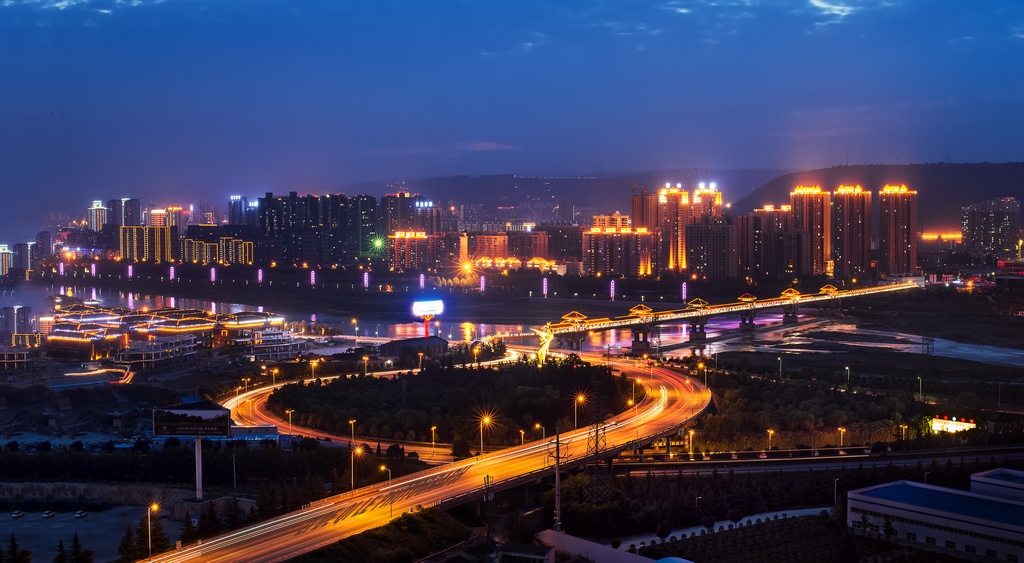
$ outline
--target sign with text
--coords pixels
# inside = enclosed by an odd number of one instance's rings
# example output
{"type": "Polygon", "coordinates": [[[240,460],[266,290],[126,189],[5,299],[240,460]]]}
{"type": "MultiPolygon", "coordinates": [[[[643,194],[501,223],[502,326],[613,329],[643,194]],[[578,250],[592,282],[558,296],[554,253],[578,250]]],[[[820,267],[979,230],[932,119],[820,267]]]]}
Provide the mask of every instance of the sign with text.
{"type": "Polygon", "coordinates": [[[188,436],[211,437],[231,437],[231,424],[230,411],[224,407],[214,406],[203,408],[188,407],[184,406],[153,410],[153,428],[154,436],[188,436]]]}

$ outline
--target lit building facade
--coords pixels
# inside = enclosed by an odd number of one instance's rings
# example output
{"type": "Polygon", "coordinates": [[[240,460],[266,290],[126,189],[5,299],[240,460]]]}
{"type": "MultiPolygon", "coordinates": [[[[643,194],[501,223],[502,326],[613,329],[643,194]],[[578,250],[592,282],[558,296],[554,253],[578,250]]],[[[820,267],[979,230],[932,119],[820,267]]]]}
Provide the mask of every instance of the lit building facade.
{"type": "Polygon", "coordinates": [[[583,235],[584,256],[583,265],[584,273],[593,275],[639,277],[653,274],[656,266],[655,259],[660,242],[658,233],[646,229],[616,228],[599,229],[595,227],[583,235]]]}
{"type": "Polygon", "coordinates": [[[87,210],[87,222],[89,230],[97,231],[101,230],[102,226],[107,223],[107,208],[104,206],[102,201],[97,200],[92,202],[92,204],[87,210]]]}
{"type": "Polygon", "coordinates": [[[715,215],[705,213],[693,223],[686,226],[687,254],[688,271],[697,279],[718,280],[738,277],[737,226],[730,215],[715,215]]]}
{"type": "Polygon", "coordinates": [[[784,235],[791,231],[792,214],[789,204],[777,207],[766,204],[763,208],[755,210],[748,215],[736,217],[738,252],[737,250],[738,272],[740,277],[748,278],[777,277],[786,273],[788,263],[784,249],[784,235]]]}
{"type": "Polygon", "coordinates": [[[1012,197],[1005,197],[997,199],[983,201],[962,208],[962,241],[966,249],[973,252],[998,254],[1004,256],[1015,255],[1021,235],[1021,208],[1019,199],[1012,197]]]}
{"type": "Polygon", "coordinates": [[[831,244],[831,200],[829,192],[824,192],[818,187],[797,186],[790,195],[790,203],[792,215],[792,230],[797,231],[802,231],[810,234],[811,248],[812,274],[831,276],[833,271],[831,244]]]}
{"type": "Polygon", "coordinates": [[[667,185],[660,191],[658,197],[658,215],[660,223],[662,251],[660,265],[663,270],[670,272],[681,272],[687,268],[686,237],[686,226],[690,221],[691,215],[689,193],[681,189],[681,183],[674,187],[667,185]]]}
{"type": "Polygon", "coordinates": [[[862,277],[870,270],[871,222],[872,212],[871,191],[865,191],[859,186],[839,186],[833,194],[832,211],[832,255],[834,263],[834,275],[838,278],[853,278],[862,277]]]}
{"type": "Polygon", "coordinates": [[[121,226],[120,231],[120,256],[122,260],[134,262],[144,261],[149,262],[171,262],[174,258],[174,249],[177,242],[170,227],[134,226],[121,226]]]}
{"type": "Polygon", "coordinates": [[[879,274],[889,275],[914,273],[917,267],[917,192],[908,189],[906,185],[896,186],[886,185],[879,194],[879,261],[878,266],[879,274]]]}

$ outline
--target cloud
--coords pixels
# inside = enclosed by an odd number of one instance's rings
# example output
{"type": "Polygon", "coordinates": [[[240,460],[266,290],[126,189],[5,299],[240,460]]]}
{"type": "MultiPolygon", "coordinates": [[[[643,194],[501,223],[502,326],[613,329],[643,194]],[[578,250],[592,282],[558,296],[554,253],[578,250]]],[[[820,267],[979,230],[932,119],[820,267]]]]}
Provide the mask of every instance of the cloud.
{"type": "Polygon", "coordinates": [[[464,151],[474,152],[485,151],[497,151],[520,150],[520,147],[489,141],[474,141],[470,142],[460,143],[459,148],[464,151]]]}
{"type": "Polygon", "coordinates": [[[468,153],[521,150],[521,147],[487,140],[476,140],[450,144],[426,145],[415,145],[357,152],[357,156],[382,157],[434,155],[443,156],[459,156],[468,153]]]}

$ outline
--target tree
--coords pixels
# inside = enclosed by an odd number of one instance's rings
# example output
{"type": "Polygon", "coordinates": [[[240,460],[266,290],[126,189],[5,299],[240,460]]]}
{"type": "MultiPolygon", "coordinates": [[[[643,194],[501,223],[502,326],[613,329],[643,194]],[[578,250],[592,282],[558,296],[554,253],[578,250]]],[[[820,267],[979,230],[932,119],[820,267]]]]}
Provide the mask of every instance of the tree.
{"type": "Polygon", "coordinates": [[[60,540],[58,546],[57,554],[52,561],[52,563],[70,563],[69,559],[62,540],[60,540]]]}
{"type": "Polygon", "coordinates": [[[869,530],[871,522],[869,517],[866,512],[861,512],[860,522],[861,526],[865,533],[869,530]]]}
{"type": "Polygon", "coordinates": [[[10,537],[7,555],[7,558],[10,563],[31,563],[31,551],[26,549],[21,549],[18,544],[14,533],[12,533],[10,537]]]}
{"type": "Polygon", "coordinates": [[[671,532],[672,528],[670,523],[665,520],[661,520],[658,524],[655,529],[655,533],[658,538],[664,541],[668,537],[671,532]]]}
{"type": "Polygon", "coordinates": [[[94,563],[94,551],[82,547],[78,537],[77,532],[75,532],[73,536],[69,560],[70,558],[70,563],[94,563]]]}
{"type": "Polygon", "coordinates": [[[200,538],[207,538],[212,537],[218,534],[221,528],[219,519],[213,501],[207,503],[206,509],[202,511],[199,520],[197,532],[200,538]]]}
{"type": "Polygon", "coordinates": [[[453,457],[457,459],[469,457],[471,454],[471,446],[469,441],[460,435],[456,435],[453,441],[451,452],[453,457]]]}
{"type": "Polygon", "coordinates": [[[125,562],[133,561],[139,558],[137,555],[135,543],[131,527],[128,525],[125,533],[121,540],[117,550],[120,557],[118,561],[125,562]]]}
{"type": "Polygon", "coordinates": [[[225,517],[226,524],[229,529],[234,529],[240,527],[242,523],[241,509],[239,505],[237,497],[233,497],[229,500],[225,517]]]}
{"type": "Polygon", "coordinates": [[[886,540],[891,540],[897,533],[896,529],[892,522],[892,518],[888,515],[884,516],[883,530],[886,540]]]}
{"type": "Polygon", "coordinates": [[[198,538],[197,532],[193,522],[191,514],[186,514],[186,516],[179,539],[183,546],[195,542],[198,538]]]}

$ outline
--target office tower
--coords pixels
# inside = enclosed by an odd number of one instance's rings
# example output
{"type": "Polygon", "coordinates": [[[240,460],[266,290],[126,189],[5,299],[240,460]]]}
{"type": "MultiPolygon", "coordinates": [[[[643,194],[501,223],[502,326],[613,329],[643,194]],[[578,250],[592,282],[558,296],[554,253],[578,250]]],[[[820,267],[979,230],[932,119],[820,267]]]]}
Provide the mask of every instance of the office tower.
{"type": "Polygon", "coordinates": [[[594,227],[583,233],[583,247],[584,253],[583,264],[584,272],[591,275],[636,277],[652,275],[655,271],[657,251],[660,241],[660,233],[648,231],[645,227],[641,229],[621,228],[603,228],[594,227]]]}
{"type": "Polygon", "coordinates": [[[0,244],[0,276],[7,276],[14,264],[14,254],[8,249],[8,245],[4,244],[0,244]]]}
{"type": "Polygon", "coordinates": [[[807,187],[798,185],[791,194],[792,223],[794,231],[800,231],[810,233],[811,239],[812,275],[820,275],[833,276],[833,266],[831,248],[831,204],[830,193],[821,191],[819,186],[807,187]]]}
{"type": "Polygon", "coordinates": [[[916,200],[917,192],[909,190],[906,185],[896,186],[886,185],[879,194],[880,215],[879,220],[879,258],[878,269],[880,274],[892,275],[899,274],[913,274],[917,267],[917,209],[916,200]]]}
{"type": "Polygon", "coordinates": [[[616,212],[610,215],[601,215],[593,216],[592,229],[599,229],[602,231],[609,229],[629,229],[631,226],[630,216],[616,212]]]}
{"type": "Polygon", "coordinates": [[[660,228],[660,223],[658,213],[658,194],[650,194],[648,190],[643,190],[638,194],[634,185],[631,200],[631,211],[630,216],[633,228],[647,228],[650,232],[660,228]]]}
{"type": "Polygon", "coordinates": [[[0,308],[0,332],[10,335],[15,334],[27,334],[33,332],[32,323],[32,308],[24,306],[14,306],[0,308]]]}
{"type": "Polygon", "coordinates": [[[169,206],[164,209],[166,215],[165,224],[162,226],[177,228],[179,233],[184,233],[188,223],[188,213],[178,206],[169,206]]]}
{"type": "Polygon", "coordinates": [[[680,273],[687,268],[686,257],[686,226],[690,221],[690,206],[689,193],[681,189],[681,184],[677,184],[675,188],[666,183],[666,187],[660,190],[658,198],[658,215],[660,222],[662,252],[661,253],[660,268],[670,272],[680,273]]]}
{"type": "Polygon", "coordinates": [[[32,248],[35,244],[35,242],[31,242],[27,243],[16,243],[13,248],[13,267],[23,270],[33,270],[35,263],[33,259],[33,250],[32,248]]]}
{"type": "Polygon", "coordinates": [[[387,262],[389,268],[395,271],[428,270],[436,269],[440,263],[439,249],[442,237],[438,235],[429,235],[422,232],[397,232],[387,237],[387,262]]]}
{"type": "Polygon", "coordinates": [[[144,261],[149,262],[169,262],[173,260],[177,241],[174,228],[163,226],[121,226],[119,246],[121,259],[125,261],[134,262],[144,261]]]}
{"type": "Polygon", "coordinates": [[[358,195],[350,198],[348,206],[348,255],[350,259],[368,257],[377,252],[382,251],[383,240],[379,234],[377,219],[377,200],[371,195],[358,195]]]}
{"type": "Polygon", "coordinates": [[[168,225],[167,213],[165,209],[161,209],[149,208],[147,215],[146,226],[163,227],[168,225]]]}
{"type": "Polygon", "coordinates": [[[442,222],[443,210],[441,206],[431,201],[422,200],[414,202],[414,214],[412,224],[412,228],[418,232],[423,232],[429,235],[441,234],[442,230],[442,222]]]}
{"type": "Polygon", "coordinates": [[[107,223],[107,208],[103,205],[102,201],[97,200],[92,202],[92,206],[87,209],[87,223],[90,230],[97,231],[101,229],[103,224],[107,223]]]}
{"type": "Polygon", "coordinates": [[[712,182],[708,185],[701,181],[695,191],[691,194],[690,201],[691,218],[690,222],[694,222],[706,214],[714,217],[722,216],[722,193],[717,190],[716,183],[712,182]]]}
{"type": "Polygon", "coordinates": [[[567,225],[559,224],[542,224],[534,228],[534,232],[547,234],[548,259],[562,261],[581,261],[583,257],[583,235],[587,228],[572,224],[567,225]]]}
{"type": "Polygon", "coordinates": [[[737,227],[730,215],[714,215],[714,209],[703,214],[692,223],[686,226],[686,236],[687,246],[686,250],[688,271],[698,279],[717,280],[738,277],[737,238],[737,227]]]}
{"type": "Polygon", "coordinates": [[[839,186],[833,194],[832,211],[832,255],[835,277],[850,279],[864,276],[870,269],[871,224],[872,208],[870,191],[865,191],[859,186],[839,186]]]}
{"type": "Polygon", "coordinates": [[[572,222],[576,220],[575,213],[575,208],[572,200],[566,199],[560,199],[558,203],[556,219],[561,222],[572,222]]]}
{"type": "Polygon", "coordinates": [[[962,208],[963,215],[962,224],[962,243],[967,250],[980,253],[995,253],[1005,255],[1016,255],[1016,248],[1021,235],[1021,208],[1019,199],[1012,196],[979,202],[962,208]]]}
{"type": "Polygon", "coordinates": [[[107,200],[106,206],[108,210],[107,223],[119,226],[137,226],[142,224],[142,210],[141,203],[138,199],[124,198],[107,200]]]}
{"type": "Polygon", "coordinates": [[[321,230],[322,246],[321,255],[325,262],[340,263],[346,263],[348,259],[349,198],[344,194],[329,194],[320,197],[321,203],[322,226],[321,230]]]}
{"type": "Polygon", "coordinates": [[[36,234],[36,243],[33,247],[33,251],[35,252],[35,259],[39,259],[53,254],[53,244],[51,232],[43,230],[36,234]]]}
{"type": "Polygon", "coordinates": [[[233,195],[229,197],[228,212],[228,225],[242,225],[246,224],[246,217],[249,207],[249,203],[246,196],[237,195],[233,195]]]}

